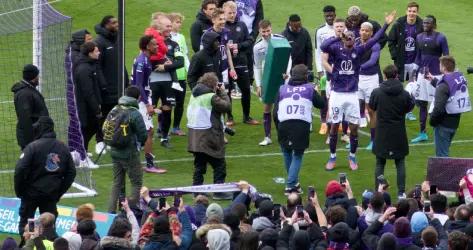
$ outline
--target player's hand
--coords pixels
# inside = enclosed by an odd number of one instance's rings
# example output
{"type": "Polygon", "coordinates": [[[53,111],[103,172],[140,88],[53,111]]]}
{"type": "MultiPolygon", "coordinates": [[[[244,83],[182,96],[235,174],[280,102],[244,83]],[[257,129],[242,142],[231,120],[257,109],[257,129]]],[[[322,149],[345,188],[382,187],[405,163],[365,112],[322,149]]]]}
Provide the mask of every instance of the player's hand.
{"type": "Polygon", "coordinates": [[[389,25],[395,20],[396,14],[396,10],[394,10],[389,14],[385,14],[385,22],[389,25]]]}
{"type": "Polygon", "coordinates": [[[155,71],[159,72],[163,72],[165,70],[164,65],[166,64],[160,64],[156,66],[155,71]]]}
{"type": "Polygon", "coordinates": [[[148,115],[152,116],[154,113],[154,109],[152,105],[149,104],[146,106],[148,115]]]}
{"type": "Polygon", "coordinates": [[[259,97],[263,96],[260,94],[262,93],[261,90],[261,86],[257,86],[256,89],[256,93],[258,97],[259,97]]]}
{"type": "Polygon", "coordinates": [[[236,71],[233,69],[232,68],[229,72],[230,77],[234,80],[237,80],[238,77],[236,71]]]}
{"type": "Polygon", "coordinates": [[[433,76],[429,71],[425,76],[424,74],[424,78],[430,81],[431,81],[435,78],[433,76]]]}
{"type": "Polygon", "coordinates": [[[283,80],[287,80],[289,77],[289,75],[284,73],[282,75],[283,80]]]}

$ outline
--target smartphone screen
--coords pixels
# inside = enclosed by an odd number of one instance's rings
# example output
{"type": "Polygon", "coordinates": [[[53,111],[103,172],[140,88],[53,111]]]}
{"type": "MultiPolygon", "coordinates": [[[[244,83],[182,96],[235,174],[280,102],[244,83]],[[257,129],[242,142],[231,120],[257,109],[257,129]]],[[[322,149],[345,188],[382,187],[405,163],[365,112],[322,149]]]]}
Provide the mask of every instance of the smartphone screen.
{"type": "Polygon", "coordinates": [[[437,185],[431,185],[430,188],[430,192],[431,196],[432,194],[436,194],[437,192],[437,185]]]}
{"type": "Polygon", "coordinates": [[[421,198],[421,186],[420,184],[416,184],[414,194],[414,198],[421,198]]]}
{"type": "Polygon", "coordinates": [[[346,174],[344,173],[339,173],[339,183],[342,184],[346,183],[346,174]]]}
{"type": "Polygon", "coordinates": [[[303,210],[303,206],[301,205],[297,205],[296,210],[297,208],[297,213],[299,218],[303,218],[304,216],[303,210]]]}
{"type": "Polygon", "coordinates": [[[424,204],[424,212],[430,212],[431,208],[431,204],[430,201],[425,201],[424,204]]]}
{"type": "Polygon", "coordinates": [[[35,219],[28,219],[28,226],[29,232],[34,232],[35,226],[35,219]]]}
{"type": "Polygon", "coordinates": [[[166,205],[166,198],[164,197],[160,197],[159,200],[159,209],[161,209],[165,207],[166,205]]]}
{"type": "Polygon", "coordinates": [[[311,197],[312,199],[315,195],[315,190],[313,186],[308,186],[308,199],[309,201],[311,197]]]}

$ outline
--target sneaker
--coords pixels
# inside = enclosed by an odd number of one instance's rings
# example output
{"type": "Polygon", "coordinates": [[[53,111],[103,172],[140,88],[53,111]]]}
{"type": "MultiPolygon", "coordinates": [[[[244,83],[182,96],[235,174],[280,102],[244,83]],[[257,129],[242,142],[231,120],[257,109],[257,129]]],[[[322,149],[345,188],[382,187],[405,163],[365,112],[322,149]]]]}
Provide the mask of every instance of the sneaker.
{"type": "Polygon", "coordinates": [[[161,139],[161,143],[160,141],[161,146],[165,148],[170,149],[172,148],[172,146],[169,141],[168,139],[161,139]]]}
{"type": "Polygon", "coordinates": [[[330,143],[330,136],[327,136],[325,143],[327,145],[331,144],[330,143]]]}
{"type": "Polygon", "coordinates": [[[373,147],[373,143],[371,140],[370,143],[367,145],[366,150],[367,150],[371,151],[373,147]]]}
{"type": "Polygon", "coordinates": [[[146,172],[149,173],[163,174],[167,172],[167,170],[163,168],[156,166],[155,167],[153,163],[153,166],[148,166],[148,165],[142,169],[146,172]]]}
{"type": "Polygon", "coordinates": [[[268,137],[266,137],[258,144],[261,146],[266,146],[270,144],[272,144],[272,140],[268,137]]]}
{"type": "Polygon", "coordinates": [[[360,127],[364,128],[365,126],[366,128],[368,123],[366,117],[362,117],[364,118],[360,118],[360,127]]]}
{"type": "Polygon", "coordinates": [[[326,123],[321,123],[321,126],[319,132],[320,135],[324,135],[327,134],[328,131],[328,127],[326,123]]]}
{"type": "Polygon", "coordinates": [[[98,169],[99,167],[99,165],[95,164],[92,159],[88,156],[87,156],[85,160],[82,162],[84,162],[84,166],[90,169],[98,169]]]}
{"type": "Polygon", "coordinates": [[[233,200],[233,193],[231,192],[224,192],[220,193],[214,193],[212,198],[214,199],[212,200],[233,200]]]}
{"type": "Polygon", "coordinates": [[[398,193],[398,200],[405,199],[407,198],[405,197],[407,197],[405,193],[398,193]]]}
{"type": "Polygon", "coordinates": [[[417,137],[411,140],[411,143],[417,143],[425,141],[429,140],[428,139],[428,135],[424,132],[420,132],[422,133],[419,133],[417,137]]]}
{"type": "Polygon", "coordinates": [[[328,171],[332,171],[336,166],[336,157],[330,157],[327,163],[326,164],[325,169],[328,171]]]}
{"type": "Polygon", "coordinates": [[[416,116],[411,112],[410,112],[406,114],[406,120],[411,121],[416,121],[416,116]]]}
{"type": "Polygon", "coordinates": [[[300,183],[298,183],[294,186],[293,191],[294,192],[295,192],[299,194],[303,194],[303,191],[301,187],[300,183]]]}
{"type": "Polygon", "coordinates": [[[349,156],[348,158],[349,162],[349,165],[351,169],[352,170],[354,171],[358,169],[358,166],[357,162],[356,157],[349,156]]]}
{"type": "Polygon", "coordinates": [[[226,121],[225,125],[228,127],[233,127],[235,124],[234,120],[232,119],[234,118],[230,118],[226,121]]]}
{"type": "Polygon", "coordinates": [[[182,136],[186,136],[186,133],[179,128],[173,128],[171,132],[172,135],[182,136]]]}
{"type": "Polygon", "coordinates": [[[97,155],[101,153],[104,154],[106,154],[106,146],[104,142],[102,141],[100,142],[98,142],[95,146],[95,152],[97,155]]]}
{"type": "Polygon", "coordinates": [[[259,125],[260,123],[260,122],[250,117],[249,117],[245,119],[244,118],[243,123],[250,125],[259,125]]]}
{"type": "Polygon", "coordinates": [[[179,82],[172,82],[172,87],[171,85],[172,89],[178,90],[176,91],[180,91],[182,92],[184,90],[181,86],[179,82]]]}
{"type": "Polygon", "coordinates": [[[293,191],[293,189],[288,187],[287,186],[284,190],[284,195],[286,196],[290,195],[293,191]]]}
{"type": "Polygon", "coordinates": [[[153,154],[149,153],[145,153],[146,167],[147,168],[152,168],[156,167],[154,163],[155,156],[153,154]]]}
{"type": "Polygon", "coordinates": [[[346,143],[350,143],[350,139],[348,135],[347,134],[343,134],[345,135],[342,135],[340,139],[342,139],[340,140],[346,143]]]}

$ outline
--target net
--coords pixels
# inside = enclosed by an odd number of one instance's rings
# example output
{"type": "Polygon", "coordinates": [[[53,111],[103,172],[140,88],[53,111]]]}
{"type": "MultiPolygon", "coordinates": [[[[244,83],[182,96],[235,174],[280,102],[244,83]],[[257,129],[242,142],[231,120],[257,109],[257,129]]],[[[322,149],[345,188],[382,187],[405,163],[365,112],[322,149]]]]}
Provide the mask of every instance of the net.
{"type": "MultiPolygon", "coordinates": [[[[14,83],[22,78],[21,72],[24,65],[32,62],[40,68],[40,90],[43,95],[51,117],[55,123],[55,129],[59,140],[67,142],[70,137],[68,127],[70,120],[68,116],[66,92],[67,80],[65,68],[65,50],[70,39],[71,23],[71,18],[63,15],[55,10],[46,0],[0,0],[0,7],[0,136],[0,196],[14,196],[13,185],[13,175],[16,162],[21,152],[16,139],[16,116],[13,101],[13,94],[10,90],[14,83]]],[[[78,168],[76,180],[67,196],[71,197],[95,195],[90,170],[86,168],[78,168]]]]}

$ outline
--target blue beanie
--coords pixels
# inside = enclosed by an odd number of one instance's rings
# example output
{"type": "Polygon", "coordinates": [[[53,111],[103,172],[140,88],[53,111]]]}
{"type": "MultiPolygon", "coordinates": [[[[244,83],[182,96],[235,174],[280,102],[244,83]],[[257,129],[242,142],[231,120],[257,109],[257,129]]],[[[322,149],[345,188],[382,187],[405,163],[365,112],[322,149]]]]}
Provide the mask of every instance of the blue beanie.
{"type": "Polygon", "coordinates": [[[411,223],[411,231],[414,233],[420,232],[429,225],[428,220],[426,216],[423,212],[416,212],[412,215],[410,225],[411,223]]]}

